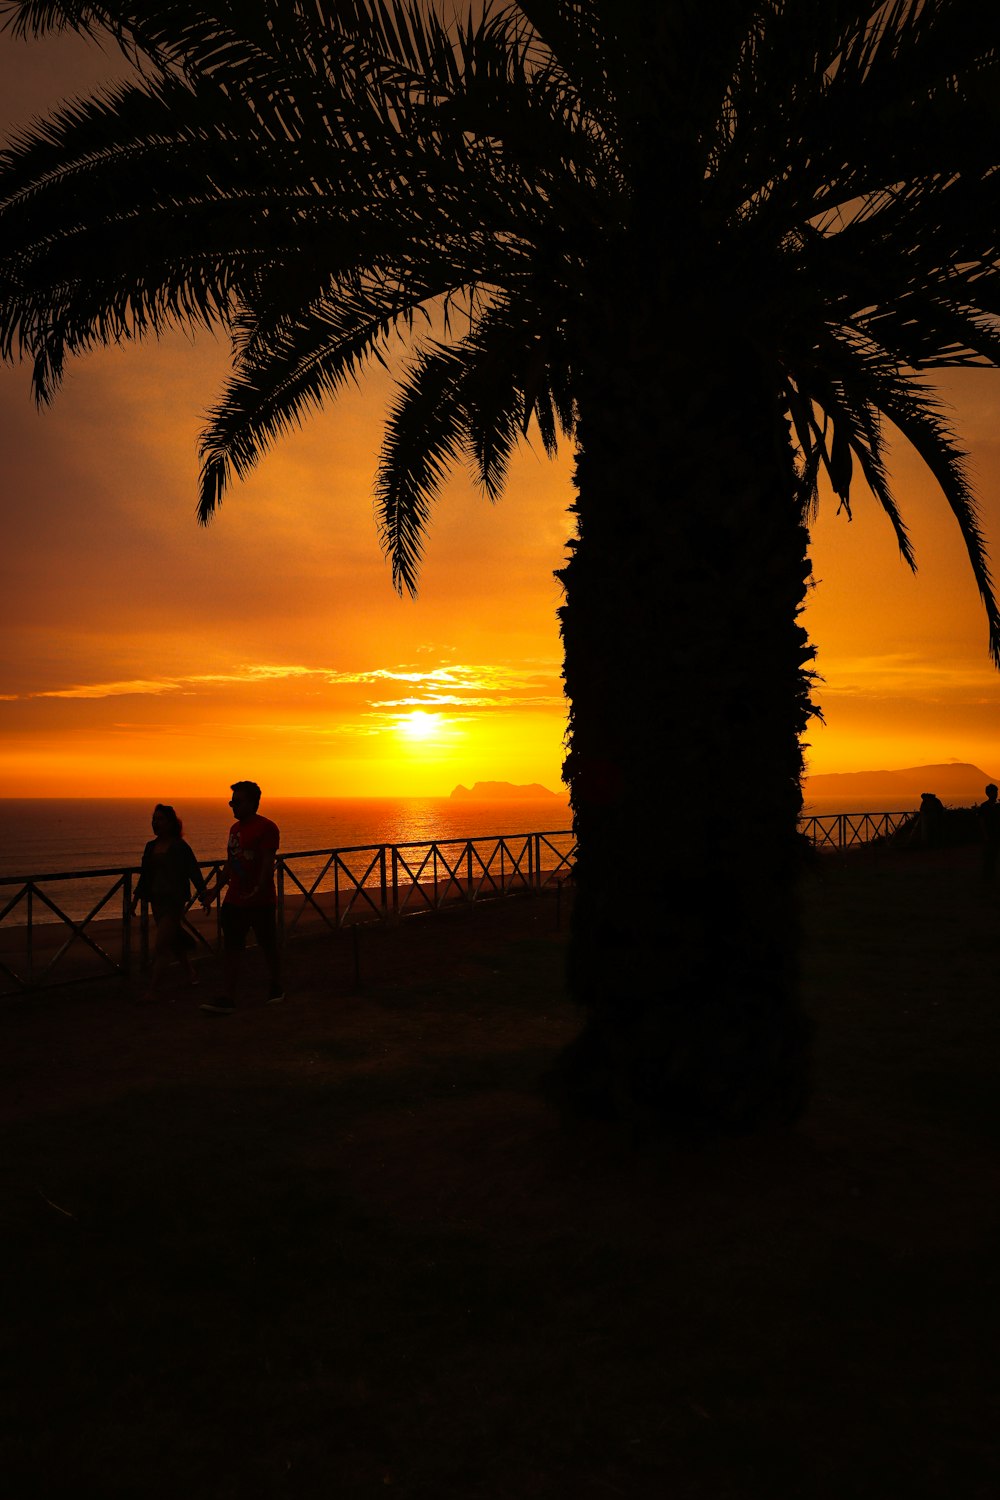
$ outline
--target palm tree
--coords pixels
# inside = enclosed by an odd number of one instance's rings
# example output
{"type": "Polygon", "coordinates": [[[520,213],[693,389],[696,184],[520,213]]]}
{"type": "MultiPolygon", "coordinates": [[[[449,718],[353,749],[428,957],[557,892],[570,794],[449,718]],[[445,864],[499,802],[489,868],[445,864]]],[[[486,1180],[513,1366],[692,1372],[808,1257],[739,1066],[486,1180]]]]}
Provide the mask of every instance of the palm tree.
{"type": "Polygon", "coordinates": [[[273,440],[401,336],[413,353],[388,422],[376,483],[382,535],[398,588],[414,590],[428,509],[449,466],[467,461],[490,498],[500,494],[511,449],[534,423],[549,451],[564,437],[576,443],[575,516],[561,617],[571,724],[566,765],[580,849],[569,974],[587,1020],[556,1081],[575,1106],[689,1129],[737,1128],[794,1112],[803,1099],[806,1033],[796,986],[801,740],[810,712],[811,647],[798,620],[809,582],[808,527],[822,471],[846,508],[858,473],[891,520],[906,561],[914,556],[886,471],[884,428],[898,429],[928,465],[959,524],[988,619],[990,653],[1000,661],[1000,624],[965,466],[924,375],[932,369],[1000,363],[998,251],[1000,48],[989,12],[968,0],[659,0],[523,0],[448,23],[419,0],[7,1],[0,9],[24,33],[66,26],[114,35],[140,69],[135,81],[64,109],[14,143],[0,164],[0,353],[31,357],[38,400],[51,398],[67,355],[183,322],[219,326],[233,336],[234,372],[203,433],[202,521],[273,440]]]}

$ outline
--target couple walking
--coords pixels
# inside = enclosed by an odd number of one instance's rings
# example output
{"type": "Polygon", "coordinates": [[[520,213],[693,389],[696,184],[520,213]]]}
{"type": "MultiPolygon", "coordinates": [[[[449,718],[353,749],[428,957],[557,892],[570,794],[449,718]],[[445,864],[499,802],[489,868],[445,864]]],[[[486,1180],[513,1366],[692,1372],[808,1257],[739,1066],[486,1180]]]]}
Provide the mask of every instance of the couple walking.
{"type": "Polygon", "coordinates": [[[283,1002],[276,924],[275,860],[280,836],[277,824],[258,813],[262,793],[256,782],[240,781],[231,786],[230,804],[235,820],[230,830],[226,861],[213,888],[206,886],[193,851],[183,839],[181,822],[173,808],[159,803],[154,810],[152,825],[155,837],[145,847],[135,899],[149,899],[158,929],[150,994],[155,995],[172,952],[181,957],[191,983],[196,983],[182,925],[192,883],[206,913],[219,890],[228,887],[220,912],[225,964],[225,993],[202,1003],[202,1011],[227,1015],[236,1008],[247,936],[252,930],[268,967],[268,1003],[283,1002]]]}

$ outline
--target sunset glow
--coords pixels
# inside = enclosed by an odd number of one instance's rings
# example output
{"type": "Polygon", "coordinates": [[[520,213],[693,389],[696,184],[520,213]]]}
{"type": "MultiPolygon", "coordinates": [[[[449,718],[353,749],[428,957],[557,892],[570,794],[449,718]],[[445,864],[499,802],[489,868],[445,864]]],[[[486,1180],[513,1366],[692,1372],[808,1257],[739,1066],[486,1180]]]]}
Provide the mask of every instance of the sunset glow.
{"type": "MultiPolygon", "coordinates": [[[[148,346],[98,351],[70,365],[64,388],[46,412],[33,408],[27,368],[0,367],[0,425],[6,474],[3,574],[6,649],[0,687],[0,796],[211,795],[237,777],[253,777],[275,795],[445,795],[458,783],[498,778],[559,788],[567,710],[561,687],[557,580],[572,527],[571,451],[549,463],[533,431],[511,464],[505,499],[492,507],[462,472],[452,478],[434,512],[417,601],[396,597],[376,537],[370,491],[393,374],[379,368],[281,444],[227,502],[208,531],[194,522],[198,427],[227,374],[225,343],[178,333],[148,346]]],[[[822,773],[964,759],[1000,775],[1000,679],[986,656],[986,625],[954,522],[926,472],[900,442],[893,453],[896,493],[911,530],[921,571],[914,579],[900,560],[886,519],[859,491],[850,523],[826,493],[813,531],[815,587],[804,621],[818,649],[818,698],[826,719],[810,728],[809,767],[822,773]]],[[[0,35],[0,132],[113,74],[116,60],[71,36],[31,46],[0,35]]],[[[965,370],[943,385],[960,436],[971,451],[988,546],[1000,558],[1000,374],[965,370]]]]}
{"type": "Polygon", "coordinates": [[[407,739],[419,742],[437,738],[440,732],[440,721],[436,715],[432,715],[420,710],[415,710],[399,722],[398,728],[400,733],[407,739]]]}

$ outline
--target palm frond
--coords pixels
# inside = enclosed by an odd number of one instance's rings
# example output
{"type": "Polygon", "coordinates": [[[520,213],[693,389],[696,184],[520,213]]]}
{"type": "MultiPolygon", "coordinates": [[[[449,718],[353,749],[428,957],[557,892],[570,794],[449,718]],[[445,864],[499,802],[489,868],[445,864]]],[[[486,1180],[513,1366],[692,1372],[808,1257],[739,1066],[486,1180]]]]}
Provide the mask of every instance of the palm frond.
{"type": "MultiPolygon", "coordinates": [[[[575,420],[565,346],[562,342],[558,316],[546,324],[529,315],[537,299],[523,296],[503,297],[482,311],[461,347],[468,367],[461,391],[477,478],[492,501],[497,499],[505,486],[508,458],[519,437],[527,435],[532,417],[536,420],[546,453],[552,457],[557,450],[559,430],[571,437],[575,420]]],[[[559,301],[553,296],[554,310],[558,311],[559,301]]]]}
{"type": "Polygon", "coordinates": [[[388,422],[376,483],[380,533],[397,589],[415,592],[422,542],[432,504],[452,465],[464,455],[490,501],[496,501],[504,487],[510,455],[535,415],[547,452],[555,453],[558,427],[570,435],[576,418],[563,351],[555,334],[549,340],[524,318],[524,305],[502,298],[479,313],[463,340],[449,346],[436,342],[423,347],[402,384],[388,422]]]}
{"type": "Polygon", "coordinates": [[[3,21],[3,27],[19,37],[34,36],[71,29],[83,31],[101,28],[110,29],[113,7],[79,0],[3,0],[0,4],[0,17],[3,21]]]}
{"type": "Polygon", "coordinates": [[[902,392],[892,381],[886,381],[878,401],[879,408],[899,430],[919,455],[936,480],[958,524],[988,622],[989,650],[994,663],[1000,666],[1000,619],[977,502],[966,473],[967,457],[957,445],[940,413],[939,403],[929,394],[923,394],[911,383],[902,392]]]}
{"type": "Polygon", "coordinates": [[[826,215],[825,232],[833,233],[858,216],[864,217],[893,201],[900,185],[914,180],[940,189],[957,172],[989,159],[999,123],[1000,55],[992,17],[961,0],[916,5],[910,0],[893,0],[892,4],[824,5],[818,13],[787,4],[762,20],[734,91],[732,138],[721,156],[719,176],[733,203],[739,195],[772,224],[792,225],[809,212],[826,215]]]}
{"type": "Polygon", "coordinates": [[[462,350],[434,343],[419,350],[388,414],[375,485],[376,514],[382,548],[390,559],[393,583],[398,592],[416,593],[418,574],[431,505],[452,464],[467,450],[465,412],[456,397],[468,368],[462,350]]]}
{"type": "Polygon", "coordinates": [[[69,106],[0,154],[0,357],[31,356],[40,398],[49,396],[69,354],[181,322],[223,323],[234,340],[234,377],[211,414],[202,445],[201,520],[279,434],[383,352],[391,329],[409,339],[417,354],[390,418],[378,479],[380,524],[398,588],[415,588],[421,535],[447,468],[462,457],[492,500],[502,491],[512,448],[535,420],[547,452],[573,430],[588,350],[587,306],[608,265],[646,265],[667,339],[716,338],[723,305],[728,336],[754,346],[783,380],[801,459],[797,497],[808,516],[823,467],[845,506],[861,471],[912,565],[912,549],[888,477],[881,422],[893,423],[931,468],[959,522],[989,618],[994,656],[1000,635],[977,513],[959,451],[919,373],[966,364],[1000,365],[1000,38],[990,8],[966,0],[728,0],[701,6],[686,0],[503,0],[450,15],[430,0],[0,0],[0,19],[24,36],[68,27],[113,38],[140,69],[136,83],[69,106]],[[426,346],[414,340],[414,319],[426,311],[444,337],[426,346]],[[684,232],[661,235],[665,202],[684,232]]]}
{"type": "MultiPolygon", "coordinates": [[[[219,402],[213,407],[199,447],[202,463],[198,512],[199,522],[207,524],[223,497],[232,473],[244,478],[276,437],[301,422],[304,413],[317,408],[373,359],[384,362],[388,339],[410,304],[393,290],[393,278],[373,272],[352,286],[342,285],[296,317],[271,328],[265,344],[256,327],[219,402]]],[[[422,300],[433,298],[435,288],[425,287],[422,300]]]]}
{"type": "MultiPolygon", "coordinates": [[[[990,655],[1000,666],[1000,614],[994,594],[990,567],[977,502],[967,475],[967,456],[959,447],[944,418],[940,401],[930,391],[902,373],[882,351],[854,335],[831,332],[822,363],[827,369],[835,368],[844,373],[844,387],[863,394],[863,399],[870,411],[879,413],[900,432],[931,472],[958,523],[977,587],[987,615],[990,655]]],[[[876,485],[871,484],[884,506],[885,502],[876,485]]],[[[858,410],[858,395],[853,396],[853,406],[858,410]]]]}
{"type": "Polygon", "coordinates": [[[811,488],[809,496],[814,512],[817,499],[816,476],[820,463],[826,469],[832,488],[850,516],[853,472],[852,457],[857,460],[867,484],[892,525],[901,555],[911,570],[916,571],[916,561],[912,544],[889,481],[879,411],[864,395],[865,383],[863,371],[852,370],[850,380],[828,378],[824,373],[812,372],[809,395],[827,419],[827,429],[821,428],[811,413],[807,417],[808,435],[805,439],[806,467],[811,488]],[[826,441],[832,427],[832,442],[826,441]]]}
{"type": "Polygon", "coordinates": [[[970,365],[991,367],[1000,365],[1000,327],[994,317],[984,314],[980,309],[963,307],[957,302],[913,292],[854,320],[859,328],[896,358],[899,364],[914,370],[952,368],[970,365]]]}

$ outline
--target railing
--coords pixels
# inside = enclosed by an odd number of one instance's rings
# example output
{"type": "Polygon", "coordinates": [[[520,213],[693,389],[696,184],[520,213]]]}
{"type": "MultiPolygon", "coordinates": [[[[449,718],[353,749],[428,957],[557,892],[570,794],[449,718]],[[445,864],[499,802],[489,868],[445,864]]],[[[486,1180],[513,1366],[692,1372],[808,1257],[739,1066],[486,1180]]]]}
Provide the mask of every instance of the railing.
{"type": "Polygon", "coordinates": [[[915,814],[912,810],[903,812],[861,813],[843,813],[805,816],[800,819],[799,829],[817,849],[841,849],[869,843],[876,839],[889,837],[915,814]]]}
{"type": "MultiPolygon", "coordinates": [[[[339,929],[356,921],[389,921],[445,906],[559,886],[571,870],[577,849],[571,831],[558,830],[523,834],[299,851],[279,855],[276,864],[279,929],[285,940],[311,928],[339,929]]],[[[8,982],[0,997],[100,974],[126,974],[149,957],[149,911],[142,901],[138,915],[131,910],[139,867],[119,867],[0,878],[0,979],[8,982]],[[75,881],[75,899],[59,898],[75,881]]],[[[913,812],[813,814],[800,819],[800,829],[817,850],[844,849],[894,834],[913,812]]],[[[221,946],[219,897],[212,918],[187,911],[184,927],[199,948],[212,952],[221,946]]],[[[217,877],[222,863],[208,860],[199,865],[211,881],[217,877]]]]}
{"type": "MultiPolygon", "coordinates": [[[[279,930],[285,940],[311,928],[337,930],[358,921],[391,921],[420,912],[526,891],[557,890],[572,868],[577,846],[570,830],[558,830],[521,834],[289,852],[278,856],[275,864],[279,930]]],[[[137,954],[144,963],[149,957],[149,910],[145,900],[133,911],[138,866],[0,877],[0,976],[8,982],[0,997],[105,974],[129,975],[137,954]]],[[[184,920],[184,928],[198,946],[209,952],[221,947],[220,897],[210,918],[195,914],[193,895],[184,920]]],[[[210,884],[222,869],[219,860],[199,863],[210,884]]]]}

